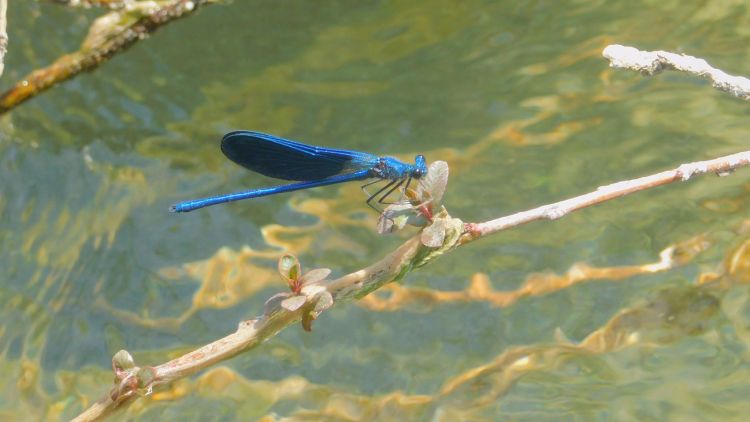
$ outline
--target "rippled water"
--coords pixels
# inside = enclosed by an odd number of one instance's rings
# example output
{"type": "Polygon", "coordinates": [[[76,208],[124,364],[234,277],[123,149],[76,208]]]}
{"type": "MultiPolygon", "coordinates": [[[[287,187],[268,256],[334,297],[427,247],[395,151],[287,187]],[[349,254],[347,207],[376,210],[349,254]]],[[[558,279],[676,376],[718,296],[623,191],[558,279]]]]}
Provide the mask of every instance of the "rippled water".
{"type": "MultiPolygon", "coordinates": [[[[0,365],[5,375],[0,414],[13,419],[69,419],[111,387],[110,357],[124,347],[142,364],[157,364],[234,331],[238,322],[261,313],[264,299],[285,288],[274,267],[281,252],[295,253],[306,268],[329,267],[337,276],[367,266],[394,249],[409,235],[381,236],[357,186],[331,187],[213,207],[183,215],[168,214],[169,203],[274,183],[225,161],[217,146],[222,133],[235,129],[260,130],[317,144],[410,158],[418,153],[450,163],[451,177],[444,205],[464,221],[483,221],[592,190],[598,186],[746,149],[748,104],[712,89],[707,82],[675,73],[651,78],[609,69],[600,51],[611,42],[701,56],[732,74],[750,75],[750,9],[745,2],[408,2],[232,2],[211,6],[167,27],[96,70],[50,90],[0,119],[0,264],[5,275],[0,292],[0,365]]],[[[747,209],[750,172],[742,170],[727,178],[708,177],[623,198],[558,220],[519,227],[449,253],[402,281],[412,299],[387,307],[373,300],[337,306],[322,315],[311,334],[292,326],[264,345],[137,403],[117,416],[123,419],[248,420],[264,416],[338,420],[744,420],[748,412],[748,329],[747,209]],[[670,271],[647,273],[640,266],[658,261],[660,250],[700,236],[706,250],[670,271]],[[480,281],[501,292],[546,282],[558,287],[546,293],[513,296],[440,295],[435,292],[463,292],[480,281]],[[564,289],[568,268],[581,264],[604,270],[564,289]]],[[[2,86],[76,48],[99,12],[28,1],[12,2],[9,14],[10,43],[2,86]]]]}

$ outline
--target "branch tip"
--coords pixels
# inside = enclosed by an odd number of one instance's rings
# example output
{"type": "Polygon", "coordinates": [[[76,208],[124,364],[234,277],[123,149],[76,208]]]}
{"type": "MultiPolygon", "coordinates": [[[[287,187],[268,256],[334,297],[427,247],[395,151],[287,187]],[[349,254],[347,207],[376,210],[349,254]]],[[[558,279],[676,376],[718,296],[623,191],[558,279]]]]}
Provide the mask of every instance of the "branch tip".
{"type": "Polygon", "coordinates": [[[706,60],[692,56],[664,51],[642,51],[633,47],[616,45],[608,45],[601,53],[610,63],[610,67],[628,69],[638,72],[646,76],[653,76],[665,70],[673,70],[680,71],[704,78],[709,79],[713,87],[745,100],[750,99],[750,79],[744,77],[730,75],[723,71],[712,67],[706,60]]]}

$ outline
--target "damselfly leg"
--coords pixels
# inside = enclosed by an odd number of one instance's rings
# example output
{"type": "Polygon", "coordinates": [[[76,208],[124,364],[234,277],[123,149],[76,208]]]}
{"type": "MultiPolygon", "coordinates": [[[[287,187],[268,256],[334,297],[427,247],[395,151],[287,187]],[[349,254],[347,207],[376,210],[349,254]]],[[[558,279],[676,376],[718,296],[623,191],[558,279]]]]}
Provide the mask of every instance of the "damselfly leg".
{"type": "Polygon", "coordinates": [[[412,180],[412,176],[400,179],[391,180],[383,186],[379,188],[376,192],[371,194],[366,188],[382,180],[373,181],[361,186],[364,193],[368,196],[367,205],[379,212],[383,211],[373,205],[373,200],[377,198],[377,204],[382,205],[390,205],[402,202],[406,192],[412,180]],[[399,190],[399,187],[401,192],[397,201],[385,201],[397,190],[399,190]]]}

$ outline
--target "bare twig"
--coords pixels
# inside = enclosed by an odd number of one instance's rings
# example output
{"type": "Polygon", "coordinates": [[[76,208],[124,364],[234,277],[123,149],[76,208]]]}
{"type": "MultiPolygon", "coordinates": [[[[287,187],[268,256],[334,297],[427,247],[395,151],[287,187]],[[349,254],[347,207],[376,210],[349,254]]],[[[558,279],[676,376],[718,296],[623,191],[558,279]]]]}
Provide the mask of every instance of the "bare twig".
{"type": "Polygon", "coordinates": [[[138,7],[128,8],[112,11],[98,19],[92,26],[88,36],[79,51],[63,56],[46,68],[36,70],[27,75],[0,96],[0,114],[4,114],[13,108],[57,84],[72,78],[83,72],[92,71],[115,55],[125,50],[161,27],[175,20],[190,15],[201,7],[217,2],[219,0],[173,0],[166,3],[146,2],[138,2],[138,7]],[[120,22],[127,22],[123,26],[120,22]]]}
{"type": "Polygon", "coordinates": [[[8,40],[7,29],[7,0],[0,0],[0,76],[2,76],[4,69],[4,58],[7,51],[8,40]]]}
{"type": "Polygon", "coordinates": [[[750,79],[743,77],[730,75],[719,69],[713,68],[704,59],[662,51],[641,51],[635,48],[621,45],[610,45],[604,49],[603,54],[610,62],[611,67],[628,69],[637,71],[645,75],[652,76],[666,70],[674,70],[681,71],[709,79],[715,88],[729,93],[739,98],[746,100],[750,99],[750,79]]]}
{"type": "Polygon", "coordinates": [[[725,175],[739,167],[750,165],[750,150],[710,160],[684,164],[674,169],[648,176],[603,186],[592,192],[568,199],[486,222],[470,225],[470,231],[464,239],[467,240],[474,237],[479,237],[537,220],[545,219],[552,220],[558,219],[574,211],[601,203],[622,196],[678,181],[688,181],[692,176],[712,172],[721,175],[725,175]]]}

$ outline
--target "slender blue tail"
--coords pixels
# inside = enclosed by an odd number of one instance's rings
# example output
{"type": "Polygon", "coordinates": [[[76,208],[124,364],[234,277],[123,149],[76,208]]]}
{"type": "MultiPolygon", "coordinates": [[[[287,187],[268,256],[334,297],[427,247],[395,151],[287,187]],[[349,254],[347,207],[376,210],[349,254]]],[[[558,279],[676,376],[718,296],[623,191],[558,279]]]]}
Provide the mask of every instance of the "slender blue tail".
{"type": "Polygon", "coordinates": [[[362,180],[373,177],[369,169],[365,169],[356,172],[334,176],[320,180],[299,182],[286,185],[265,188],[255,189],[247,191],[221,195],[200,199],[182,202],[170,206],[169,211],[175,213],[188,212],[205,207],[218,204],[271,195],[279,193],[288,192],[304,189],[341,183],[356,180],[362,180]]]}

